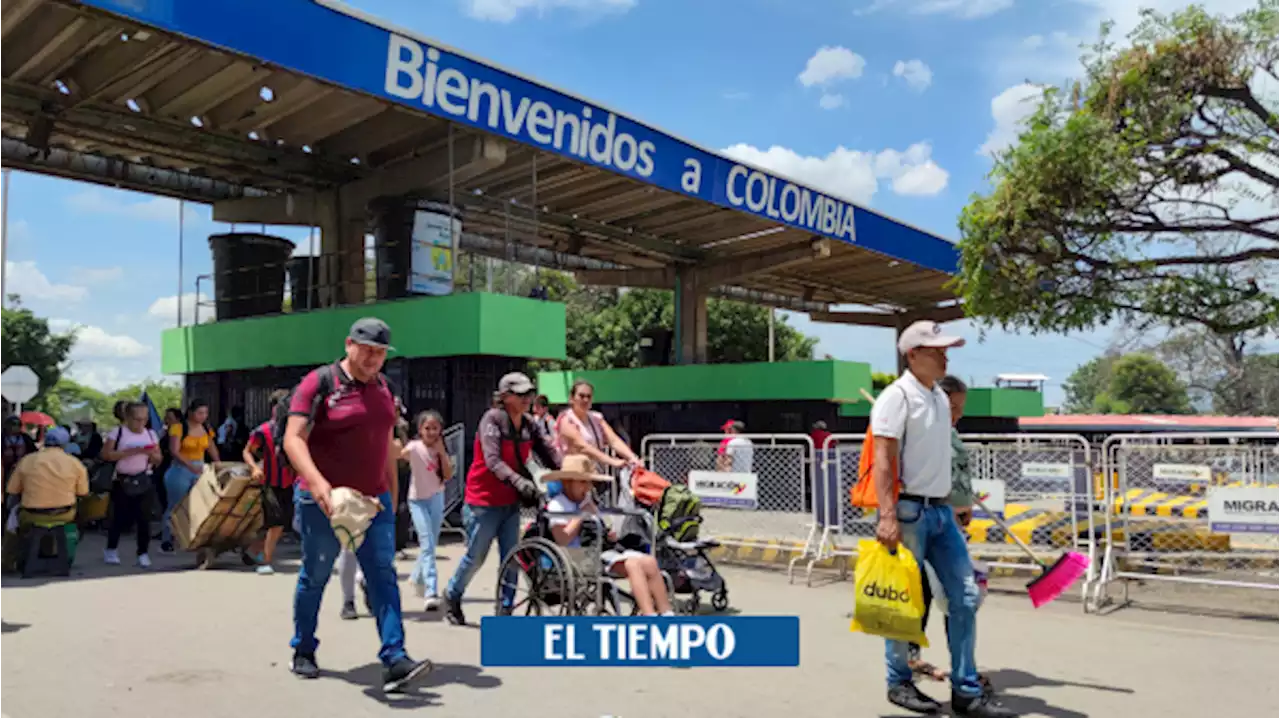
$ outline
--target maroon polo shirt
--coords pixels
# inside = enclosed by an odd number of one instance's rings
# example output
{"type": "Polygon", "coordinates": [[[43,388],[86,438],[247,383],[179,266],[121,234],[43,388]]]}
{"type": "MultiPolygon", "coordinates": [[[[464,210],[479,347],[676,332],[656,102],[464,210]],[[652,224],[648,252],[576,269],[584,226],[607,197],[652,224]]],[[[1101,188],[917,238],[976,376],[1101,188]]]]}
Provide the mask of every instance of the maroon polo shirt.
{"type": "MultiPolygon", "coordinates": [[[[318,470],[333,487],[349,487],[368,496],[377,496],[389,490],[387,462],[391,432],[398,417],[393,397],[383,381],[379,379],[367,384],[354,380],[335,365],[334,390],[316,410],[308,439],[311,456],[318,470]]],[[[308,415],[319,385],[318,370],[314,370],[305,377],[294,392],[290,407],[290,415],[308,415]]],[[[304,490],[308,489],[306,478],[298,475],[297,485],[304,490]]]]}

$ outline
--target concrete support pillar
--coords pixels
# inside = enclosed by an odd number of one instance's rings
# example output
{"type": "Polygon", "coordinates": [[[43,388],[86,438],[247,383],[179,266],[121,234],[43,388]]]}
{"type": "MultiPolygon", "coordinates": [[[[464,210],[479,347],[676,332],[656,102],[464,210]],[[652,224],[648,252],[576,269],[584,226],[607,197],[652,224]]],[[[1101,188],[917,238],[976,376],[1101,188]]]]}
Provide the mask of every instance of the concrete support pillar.
{"type": "Polygon", "coordinates": [[[365,240],[366,218],[363,209],[353,212],[347,212],[337,192],[325,192],[319,196],[317,211],[321,236],[322,257],[319,268],[320,283],[319,294],[321,307],[327,307],[363,303],[365,299],[365,240]]]}
{"type": "Polygon", "coordinates": [[[707,346],[707,300],[710,287],[704,285],[702,281],[702,273],[691,269],[677,271],[675,288],[675,324],[674,331],[677,349],[676,362],[680,364],[706,363],[708,359],[707,346]]]}

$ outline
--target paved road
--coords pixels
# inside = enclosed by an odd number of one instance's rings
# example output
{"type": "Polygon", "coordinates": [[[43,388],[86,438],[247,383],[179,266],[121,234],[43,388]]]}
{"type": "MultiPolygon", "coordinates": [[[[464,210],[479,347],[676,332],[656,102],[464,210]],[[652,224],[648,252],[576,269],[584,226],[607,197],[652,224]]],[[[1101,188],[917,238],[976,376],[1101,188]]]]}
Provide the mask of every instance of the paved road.
{"type": "MultiPolygon", "coordinates": [[[[90,537],[83,546],[76,578],[41,582],[5,581],[3,591],[3,713],[12,718],[181,715],[185,718],[304,715],[313,718],[393,715],[401,708],[424,708],[422,715],[554,718],[825,715],[855,717],[897,715],[883,699],[881,641],[847,632],[851,584],[789,586],[780,574],[725,567],[734,607],[748,614],[799,614],[803,620],[801,669],[574,669],[561,671],[481,668],[477,629],[453,627],[411,610],[406,621],[410,650],[435,661],[437,669],[410,696],[386,697],[377,692],[376,638],[371,619],[339,622],[336,579],[323,610],[319,658],[327,676],[305,683],[287,674],[292,574],[258,577],[224,558],[225,570],[183,571],[184,557],[160,560],[149,573],[97,565],[100,541],[90,537]]],[[[1147,715],[1169,718],[1214,715],[1230,699],[1237,715],[1277,715],[1278,644],[1276,623],[1153,613],[1130,609],[1105,617],[1085,617],[1070,603],[1034,612],[1023,597],[995,595],[980,614],[979,659],[1012,706],[1028,714],[1065,718],[1147,715]]],[[[494,561],[476,582],[469,613],[477,618],[490,607],[494,561]]],[[[448,545],[440,570],[448,576],[460,551],[448,545]]],[[[941,625],[936,626],[931,657],[943,660],[941,625]]],[[[943,683],[925,687],[941,699],[948,693],[943,683]]]]}

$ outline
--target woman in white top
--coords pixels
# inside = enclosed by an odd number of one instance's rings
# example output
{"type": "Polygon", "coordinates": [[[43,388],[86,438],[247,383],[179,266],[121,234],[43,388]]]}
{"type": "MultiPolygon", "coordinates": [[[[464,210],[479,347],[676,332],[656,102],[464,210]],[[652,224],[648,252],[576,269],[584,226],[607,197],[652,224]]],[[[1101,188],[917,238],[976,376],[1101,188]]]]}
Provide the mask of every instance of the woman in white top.
{"type": "Polygon", "coordinates": [[[106,435],[100,456],[103,460],[115,462],[115,476],[110,495],[112,514],[104,560],[109,565],[119,565],[118,547],[122,533],[127,529],[136,528],[137,564],[144,568],[150,567],[149,544],[151,539],[150,516],[151,495],[154,490],[152,470],[161,460],[158,436],[147,427],[149,411],[146,405],[140,402],[129,402],[123,409],[123,424],[106,435]]]}
{"type": "Polygon", "coordinates": [[[436,411],[424,411],[418,415],[416,422],[417,436],[403,447],[401,457],[409,460],[411,476],[407,492],[408,505],[419,543],[419,557],[410,578],[418,596],[425,599],[424,610],[433,611],[439,608],[436,559],[436,548],[443,521],[444,507],[444,483],[453,477],[453,467],[443,441],[443,419],[436,411]]]}
{"type": "Polygon", "coordinates": [[[570,408],[561,413],[556,425],[556,431],[562,455],[584,454],[592,459],[600,468],[607,467],[620,468],[628,466],[639,466],[641,462],[634,452],[613,430],[600,412],[592,411],[594,388],[589,382],[579,378],[572,385],[570,395],[570,408]],[[615,453],[614,457],[609,454],[610,448],[615,453]]]}

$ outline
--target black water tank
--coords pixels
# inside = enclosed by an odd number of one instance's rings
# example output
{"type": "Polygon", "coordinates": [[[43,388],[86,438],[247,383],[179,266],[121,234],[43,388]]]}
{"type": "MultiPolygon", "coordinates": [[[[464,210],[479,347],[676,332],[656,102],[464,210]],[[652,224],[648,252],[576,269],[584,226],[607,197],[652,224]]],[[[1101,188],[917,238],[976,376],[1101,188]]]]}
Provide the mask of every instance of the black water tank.
{"type": "MultiPolygon", "coordinates": [[[[443,227],[447,231],[447,219],[451,214],[458,220],[462,214],[445,203],[414,197],[382,197],[373,202],[377,289],[377,299],[395,299],[418,293],[411,291],[412,285],[415,223],[419,210],[434,216],[437,220],[436,227],[443,227]]],[[[419,277],[420,293],[434,294],[443,293],[443,274],[433,277],[419,277]]],[[[420,260],[431,260],[431,251],[428,246],[422,246],[420,260]]],[[[456,255],[450,258],[456,264],[456,255]]]]}
{"type": "Polygon", "coordinates": [[[665,366],[671,364],[671,355],[673,331],[662,327],[653,327],[642,331],[640,336],[639,359],[641,366],[665,366]]]}
{"type": "Polygon", "coordinates": [[[288,260],[287,264],[292,312],[301,312],[319,308],[319,297],[318,286],[320,281],[319,272],[320,266],[315,257],[305,256],[297,256],[288,260]]]}
{"type": "Polygon", "coordinates": [[[295,248],[292,242],[280,237],[254,233],[228,233],[209,236],[208,240],[213,257],[216,319],[220,321],[279,313],[282,309],[285,285],[286,264],[295,248]]]}

